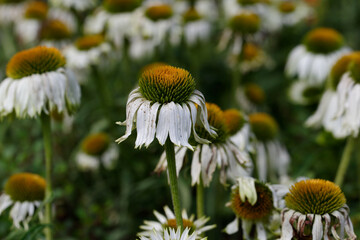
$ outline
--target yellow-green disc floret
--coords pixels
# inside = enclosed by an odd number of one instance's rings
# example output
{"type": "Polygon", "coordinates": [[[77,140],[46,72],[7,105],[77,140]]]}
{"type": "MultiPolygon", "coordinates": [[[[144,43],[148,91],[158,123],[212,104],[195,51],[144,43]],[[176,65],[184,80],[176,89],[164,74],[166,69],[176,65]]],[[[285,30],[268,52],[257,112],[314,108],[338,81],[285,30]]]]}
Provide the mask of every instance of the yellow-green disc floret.
{"type": "Polygon", "coordinates": [[[210,141],[214,143],[220,143],[225,142],[229,135],[229,131],[225,120],[224,113],[220,108],[220,107],[215,104],[211,103],[206,103],[206,106],[208,114],[208,121],[210,125],[216,129],[217,136],[216,137],[212,137],[207,130],[206,131],[204,127],[196,127],[196,131],[200,137],[201,137],[210,141]]]}
{"type": "Polygon", "coordinates": [[[346,199],[340,187],[329,181],[320,179],[312,179],[310,180],[305,180],[295,183],[290,189],[290,191],[285,197],[286,206],[290,209],[294,210],[303,214],[318,214],[320,215],[333,212],[340,209],[346,203],[346,199]]]}
{"type": "Polygon", "coordinates": [[[43,25],[40,31],[40,39],[49,40],[61,40],[70,38],[71,34],[70,30],[66,24],[60,20],[56,19],[52,19],[47,21],[46,21],[43,25]]]}
{"type": "Polygon", "coordinates": [[[231,207],[234,213],[239,217],[243,219],[254,221],[260,221],[269,216],[273,209],[273,199],[271,190],[264,184],[256,181],[255,185],[257,196],[257,200],[255,204],[251,205],[248,201],[242,202],[239,193],[239,188],[233,189],[231,197],[231,207]]]}
{"type": "Polygon", "coordinates": [[[92,134],[86,137],[82,143],[81,145],[82,151],[90,155],[94,155],[96,156],[102,154],[108,147],[110,143],[110,139],[108,135],[104,133],[95,133],[97,134],[92,134]]]}
{"type": "Polygon", "coordinates": [[[352,53],[345,55],[338,60],[333,66],[331,70],[329,80],[330,82],[330,86],[335,90],[343,75],[345,73],[350,70],[350,67],[351,63],[360,57],[360,52],[352,52],[352,53]]]}
{"type": "Polygon", "coordinates": [[[25,11],[25,18],[31,19],[35,19],[44,20],[47,16],[48,10],[48,6],[45,2],[39,1],[35,1],[28,4],[27,7],[25,11]]]}
{"type": "Polygon", "coordinates": [[[54,71],[64,66],[66,62],[64,57],[58,49],[49,47],[41,46],[33,48],[19,52],[12,57],[9,62],[7,66],[6,71],[7,76],[14,79],[18,79],[35,74],[39,74],[47,72],[54,71]]]}
{"type": "Polygon", "coordinates": [[[168,19],[173,15],[173,11],[171,6],[166,4],[163,4],[159,5],[155,5],[148,8],[145,13],[148,18],[154,21],[156,21],[168,19]]]}
{"type": "Polygon", "coordinates": [[[249,121],[251,125],[252,130],[257,138],[261,141],[266,141],[274,139],[277,134],[278,130],[278,126],[274,118],[269,115],[265,113],[255,113],[250,115],[249,116],[249,121]]]}
{"type": "Polygon", "coordinates": [[[140,0],[104,0],[103,2],[103,6],[105,10],[111,13],[132,12],[130,11],[132,11],[138,7],[139,7],[142,1],[140,0]]]}
{"type": "Polygon", "coordinates": [[[327,54],[335,51],[341,48],[344,44],[344,40],[341,34],[335,30],[330,28],[317,28],[307,33],[303,41],[303,43],[306,47],[308,51],[316,53],[325,54],[327,54]]]}
{"type": "MultiPolygon", "coordinates": [[[[168,219],[166,223],[163,226],[164,229],[171,228],[176,230],[177,228],[176,219],[168,219]]],[[[183,227],[185,228],[189,228],[190,230],[190,234],[192,234],[192,233],[195,229],[194,223],[191,221],[187,219],[183,219],[183,227]]]]}
{"type": "Polygon", "coordinates": [[[153,102],[165,103],[172,102],[179,103],[183,103],[187,101],[195,89],[195,82],[190,73],[186,70],[180,68],[174,67],[167,65],[162,65],[158,66],[155,66],[144,71],[141,75],[139,80],[139,84],[140,90],[143,96],[147,99],[153,102]]]}
{"type": "Polygon", "coordinates": [[[193,7],[190,8],[184,13],[183,18],[185,22],[189,22],[196,21],[202,18],[201,17],[201,16],[197,10],[193,7]]]}
{"type": "Polygon", "coordinates": [[[233,31],[238,32],[244,34],[252,34],[256,33],[259,29],[260,25],[260,19],[258,15],[254,13],[250,12],[245,12],[234,16],[230,21],[230,26],[233,31]]]}
{"type": "Polygon", "coordinates": [[[18,201],[23,202],[28,201],[30,202],[35,201],[39,201],[44,200],[46,183],[45,179],[40,176],[36,174],[28,173],[18,173],[20,174],[15,174],[11,176],[8,180],[5,185],[5,193],[10,196],[13,201],[18,201]]]}
{"type": "Polygon", "coordinates": [[[229,134],[232,135],[236,134],[244,125],[246,121],[242,112],[236,109],[227,109],[229,110],[225,110],[223,113],[227,127],[229,131],[229,134]]]}
{"type": "Polygon", "coordinates": [[[286,2],[281,2],[278,7],[279,11],[286,14],[287,13],[291,13],[295,11],[296,7],[294,3],[289,1],[284,1],[286,2]]]}
{"type": "Polygon", "coordinates": [[[263,89],[258,85],[256,84],[250,83],[245,85],[244,91],[247,98],[251,102],[257,105],[264,103],[265,99],[265,93],[263,89]]]}
{"type": "Polygon", "coordinates": [[[104,42],[104,36],[100,34],[96,34],[98,35],[91,35],[85,36],[78,38],[75,42],[75,46],[80,50],[88,50],[92,48],[96,47],[100,45],[104,42]]]}

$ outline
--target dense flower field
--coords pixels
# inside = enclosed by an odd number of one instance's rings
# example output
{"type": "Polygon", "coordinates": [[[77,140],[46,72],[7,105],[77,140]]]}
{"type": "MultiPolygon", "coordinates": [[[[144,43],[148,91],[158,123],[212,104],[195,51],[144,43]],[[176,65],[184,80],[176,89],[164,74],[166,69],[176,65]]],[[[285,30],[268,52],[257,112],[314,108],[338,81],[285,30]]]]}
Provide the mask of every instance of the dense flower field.
{"type": "Polygon", "coordinates": [[[0,239],[8,240],[53,239],[125,240],[266,239],[356,239],[360,232],[360,51],[360,3],[356,0],[46,0],[0,0],[0,239]]]}

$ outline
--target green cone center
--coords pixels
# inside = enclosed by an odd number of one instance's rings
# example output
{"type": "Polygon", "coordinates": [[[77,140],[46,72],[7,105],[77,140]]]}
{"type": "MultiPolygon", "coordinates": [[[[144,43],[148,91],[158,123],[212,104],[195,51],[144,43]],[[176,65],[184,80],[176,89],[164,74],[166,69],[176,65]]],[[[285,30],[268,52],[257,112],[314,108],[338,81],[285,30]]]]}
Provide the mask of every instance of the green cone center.
{"type": "Polygon", "coordinates": [[[285,202],[287,207],[303,214],[317,214],[321,215],[335,211],[340,209],[346,203],[346,199],[343,193],[339,187],[332,182],[320,179],[312,179],[310,180],[304,180],[296,183],[290,188],[290,192],[285,196],[285,202]]]}
{"type": "Polygon", "coordinates": [[[38,175],[29,173],[18,173],[20,174],[15,174],[10,177],[7,182],[5,186],[5,193],[9,195],[13,201],[18,201],[22,202],[29,201],[29,202],[36,201],[40,201],[44,199],[45,193],[45,189],[46,183],[44,179],[38,175]]]}
{"type": "Polygon", "coordinates": [[[344,44],[344,42],[343,38],[341,34],[335,30],[330,28],[318,28],[309,32],[305,37],[303,41],[303,43],[306,47],[308,51],[315,53],[322,54],[327,54],[335,51],[340,49],[344,44]]]}
{"type": "Polygon", "coordinates": [[[143,96],[147,99],[153,102],[166,103],[172,102],[179,103],[183,103],[187,101],[195,89],[195,82],[190,73],[183,69],[170,66],[166,65],[159,65],[145,70],[141,75],[139,80],[139,84],[140,90],[143,96]]]}

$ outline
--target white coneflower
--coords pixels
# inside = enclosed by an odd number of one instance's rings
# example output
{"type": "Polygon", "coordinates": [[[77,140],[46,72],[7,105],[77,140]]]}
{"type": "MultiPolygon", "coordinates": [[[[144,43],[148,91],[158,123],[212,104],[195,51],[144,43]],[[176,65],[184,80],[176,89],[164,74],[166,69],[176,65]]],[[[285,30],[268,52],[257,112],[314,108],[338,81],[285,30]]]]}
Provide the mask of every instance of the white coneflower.
{"type": "Polygon", "coordinates": [[[110,138],[107,134],[103,133],[95,133],[97,134],[92,134],[86,137],[83,141],[81,145],[81,149],[77,155],[76,158],[77,165],[80,169],[84,171],[93,170],[97,170],[101,164],[105,167],[103,168],[110,170],[114,168],[117,159],[119,155],[118,149],[116,145],[110,143],[110,138]]]}
{"type": "MultiPolygon", "coordinates": [[[[231,173],[231,169],[236,170],[239,166],[242,170],[242,172],[247,172],[251,170],[251,163],[249,155],[246,148],[240,149],[230,138],[229,128],[236,128],[238,131],[243,125],[245,120],[241,116],[237,116],[237,119],[231,119],[234,121],[227,121],[223,112],[216,104],[206,103],[209,124],[216,129],[217,137],[211,137],[206,130],[201,127],[197,127],[200,137],[207,139],[212,143],[199,144],[196,148],[192,158],[191,169],[192,185],[203,183],[204,186],[209,186],[217,166],[220,170],[220,179],[221,183],[225,184],[228,177],[226,173],[231,173]]],[[[184,159],[185,161],[186,148],[176,148],[177,171],[179,172],[183,165],[184,159]]],[[[161,157],[155,171],[161,171],[167,168],[165,152],[161,157]]],[[[230,116],[234,117],[234,113],[230,116]]],[[[235,177],[231,175],[230,177],[235,177]]]]}
{"type": "Polygon", "coordinates": [[[241,108],[242,109],[247,113],[257,112],[260,106],[264,103],[266,98],[264,90],[258,85],[253,83],[248,83],[241,87],[238,87],[236,91],[236,98],[237,102],[241,108]]]}
{"type": "MultiPolygon", "coordinates": [[[[40,176],[36,174],[28,173],[19,173],[13,175],[7,180],[4,191],[0,196],[0,215],[8,208],[12,206],[10,211],[10,215],[16,228],[22,228],[29,229],[29,222],[35,217],[35,213],[42,203],[44,199],[45,195],[45,189],[46,183],[45,179],[40,176]]],[[[41,209],[38,213],[39,218],[42,219],[43,217],[43,212],[41,209]]]]}
{"type": "Polygon", "coordinates": [[[221,51],[229,48],[231,54],[234,55],[239,56],[242,50],[243,44],[244,39],[252,38],[255,33],[257,33],[260,28],[260,17],[256,14],[250,11],[242,11],[237,14],[231,17],[228,22],[228,26],[223,32],[218,45],[218,49],[221,51]]]}
{"type": "MultiPolygon", "coordinates": [[[[149,237],[141,236],[140,235],[140,240],[191,240],[200,239],[195,232],[190,235],[190,230],[191,229],[187,228],[182,232],[180,228],[178,228],[175,232],[175,229],[170,229],[172,228],[160,232],[155,230],[151,233],[149,237]]],[[[207,238],[201,238],[201,240],[207,240],[207,238]]]]}
{"type": "Polygon", "coordinates": [[[333,29],[327,28],[316,28],[308,33],[305,37],[302,44],[294,48],[291,52],[288,58],[285,69],[286,74],[292,77],[296,77],[301,81],[306,81],[312,85],[318,85],[322,86],[328,75],[333,64],[342,56],[350,51],[350,49],[344,45],[344,40],[340,33],[339,33],[333,29]]]}
{"type": "Polygon", "coordinates": [[[321,95],[323,91],[323,87],[321,86],[316,85],[312,85],[307,82],[303,81],[295,81],[290,87],[288,91],[288,95],[291,101],[295,104],[303,105],[307,105],[312,104],[318,102],[321,97],[321,95]]]}
{"type": "Polygon", "coordinates": [[[281,18],[282,25],[287,26],[292,26],[304,20],[309,19],[314,15],[314,9],[308,6],[308,5],[301,1],[295,1],[281,0],[277,5],[278,10],[280,14],[281,18]]]}
{"type": "Polygon", "coordinates": [[[271,67],[273,64],[271,60],[267,54],[258,46],[256,44],[250,43],[245,43],[242,48],[240,53],[238,54],[229,54],[228,60],[229,64],[232,68],[238,68],[238,70],[242,73],[246,73],[251,71],[255,71],[260,68],[263,67],[271,67]]]}
{"type": "Polygon", "coordinates": [[[254,113],[249,115],[249,120],[251,127],[252,131],[255,135],[257,140],[254,144],[256,149],[256,161],[259,179],[262,181],[266,181],[269,179],[276,182],[282,177],[287,175],[287,171],[290,160],[289,154],[286,149],[276,138],[278,131],[278,126],[275,120],[269,115],[265,113],[254,113]]]}
{"type": "Polygon", "coordinates": [[[89,10],[96,6],[96,1],[94,0],[49,0],[50,4],[56,7],[63,7],[69,9],[73,9],[77,11],[83,12],[84,11],[89,10]]]}
{"type": "Polygon", "coordinates": [[[344,239],[355,240],[356,238],[349,215],[349,209],[346,203],[346,199],[340,188],[332,182],[320,179],[312,179],[298,182],[292,186],[289,193],[285,197],[286,207],[282,212],[282,233],[281,240],[290,240],[294,238],[299,239],[311,239],[315,240],[328,239],[344,239]]]}
{"type": "Polygon", "coordinates": [[[144,71],[140,77],[138,87],[130,93],[127,105],[127,114],[126,121],[117,123],[121,125],[126,125],[126,134],[116,141],[120,143],[129,137],[136,122],[137,136],[135,144],[136,149],[144,145],[148,147],[156,137],[161,145],[164,145],[167,138],[169,137],[171,141],[178,146],[185,146],[191,149],[194,149],[189,143],[189,138],[192,133],[197,142],[208,143],[209,141],[198,136],[195,130],[195,124],[198,123],[206,129],[212,136],[216,135],[215,131],[210,129],[207,119],[207,112],[203,95],[199,91],[195,90],[195,82],[190,73],[183,69],[166,65],[162,65],[144,71]]]}
{"type": "Polygon", "coordinates": [[[182,28],[183,33],[185,41],[187,45],[192,46],[200,42],[208,40],[212,31],[214,22],[217,18],[216,5],[212,2],[204,0],[200,0],[195,2],[194,6],[192,6],[186,2],[177,2],[175,8],[182,16],[183,23],[182,28]]]}
{"type": "Polygon", "coordinates": [[[81,82],[85,82],[88,78],[91,66],[99,64],[102,57],[110,54],[111,50],[111,45],[106,42],[103,35],[86,35],[88,36],[81,37],[76,40],[74,44],[67,47],[63,50],[63,52],[67,60],[67,66],[73,70],[77,75],[77,79],[81,82]]]}
{"type": "MultiPolygon", "coordinates": [[[[165,206],[164,209],[165,215],[162,214],[154,210],[154,214],[158,221],[144,221],[144,225],[140,226],[140,229],[145,230],[136,234],[140,237],[150,237],[154,230],[162,234],[167,230],[165,229],[171,229],[176,230],[176,223],[175,216],[168,206],[165,206]]],[[[195,234],[198,236],[194,239],[201,239],[200,234],[201,235],[205,232],[210,230],[216,227],[216,225],[205,225],[211,218],[204,216],[200,218],[195,220],[194,213],[189,217],[185,209],[182,211],[183,227],[189,229],[189,234],[195,234]]]]}
{"type": "Polygon", "coordinates": [[[25,10],[23,14],[23,18],[15,23],[15,32],[21,43],[25,45],[25,46],[30,45],[35,45],[38,39],[38,35],[41,27],[41,23],[47,18],[48,12],[48,6],[45,2],[39,1],[33,1],[26,5],[25,10]]]}
{"type": "Polygon", "coordinates": [[[47,20],[43,22],[39,32],[39,36],[40,44],[45,46],[54,47],[59,49],[62,50],[71,43],[71,37],[73,33],[68,27],[65,22],[62,21],[57,19],[50,19],[52,20],[47,20]]]}
{"type": "Polygon", "coordinates": [[[181,214],[180,199],[178,191],[174,146],[184,146],[190,149],[194,149],[189,143],[189,139],[192,134],[196,142],[208,143],[209,141],[198,136],[195,130],[195,125],[199,126],[204,128],[203,132],[208,132],[210,136],[216,136],[216,132],[210,128],[207,118],[207,110],[205,104],[205,100],[201,92],[195,90],[195,82],[190,73],[183,69],[165,65],[149,68],[142,73],[139,80],[139,87],[134,90],[130,93],[126,108],[126,121],[118,124],[126,125],[126,134],[116,141],[120,143],[129,137],[134,127],[136,121],[137,137],[134,147],[149,146],[156,136],[160,144],[164,146],[167,156],[167,160],[170,185],[174,209],[178,226],[182,227],[181,214]]]}
{"type": "Polygon", "coordinates": [[[43,112],[49,114],[49,112],[56,111],[60,113],[64,111],[72,112],[80,103],[80,88],[72,73],[65,68],[65,59],[58,49],[40,46],[19,52],[12,57],[7,66],[6,73],[8,77],[0,83],[0,116],[3,117],[13,113],[18,117],[22,118],[27,117],[34,117],[38,116],[43,112]]]}
{"type": "Polygon", "coordinates": [[[236,216],[234,221],[228,224],[224,230],[228,234],[235,234],[239,229],[239,219],[241,219],[241,225],[244,238],[248,240],[253,239],[265,240],[268,239],[268,235],[275,234],[271,228],[275,221],[279,221],[281,219],[272,218],[272,216],[276,211],[277,206],[276,204],[279,199],[272,187],[268,185],[250,177],[241,177],[232,188],[231,200],[226,205],[232,209],[236,216]],[[252,231],[255,226],[256,231],[252,231]]]}
{"type": "Polygon", "coordinates": [[[6,25],[17,22],[21,17],[23,14],[26,4],[25,5],[25,0],[9,0],[11,1],[6,0],[8,1],[1,1],[0,4],[0,26],[6,25]]]}
{"type": "MultiPolygon", "coordinates": [[[[66,32],[66,38],[72,33],[76,31],[76,21],[74,17],[71,13],[59,9],[49,8],[45,2],[41,1],[34,1],[27,4],[22,19],[16,22],[15,27],[15,32],[23,45],[28,46],[33,46],[40,42],[40,40],[44,40],[43,29],[44,25],[47,27],[52,27],[56,29],[53,31],[57,33],[56,37],[51,37],[51,39],[55,38],[59,39],[60,34],[64,35],[64,32],[66,32]],[[56,26],[53,22],[57,22],[56,26]],[[60,22],[62,26],[60,29],[60,22]]],[[[49,42],[42,42],[43,45],[49,42]]],[[[47,40],[49,40],[50,36],[47,36],[47,40]]],[[[51,35],[55,35],[54,33],[51,35]]]]}
{"type": "Polygon", "coordinates": [[[124,44],[125,38],[129,38],[133,36],[133,35],[137,35],[136,22],[137,13],[136,9],[140,6],[141,2],[140,0],[104,0],[103,3],[102,8],[100,8],[91,16],[86,20],[84,28],[86,34],[97,34],[104,33],[106,28],[106,38],[113,42],[117,48],[121,48],[124,44]]]}
{"type": "Polygon", "coordinates": [[[317,110],[306,122],[306,126],[316,127],[323,126],[326,130],[330,132],[337,138],[344,138],[350,135],[356,137],[358,134],[360,126],[359,115],[357,110],[359,102],[360,86],[358,83],[360,78],[358,73],[360,68],[360,52],[355,52],[344,56],[338,60],[331,70],[328,87],[321,99],[317,110]]]}

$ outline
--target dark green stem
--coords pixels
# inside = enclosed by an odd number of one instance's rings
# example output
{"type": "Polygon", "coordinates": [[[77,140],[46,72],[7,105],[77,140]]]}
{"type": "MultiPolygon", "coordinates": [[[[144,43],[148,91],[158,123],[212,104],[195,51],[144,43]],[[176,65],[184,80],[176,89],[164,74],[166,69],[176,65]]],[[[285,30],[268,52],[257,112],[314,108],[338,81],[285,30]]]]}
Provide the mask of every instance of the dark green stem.
{"type": "Polygon", "coordinates": [[[170,188],[171,192],[174,211],[176,218],[176,220],[177,226],[181,226],[181,230],[183,230],[183,222],[181,214],[181,209],[179,191],[177,178],[176,171],[176,166],[175,155],[174,144],[170,141],[169,137],[166,141],[165,146],[166,155],[167,159],[168,171],[170,183],[170,188]]]}
{"type": "Polygon", "coordinates": [[[45,197],[45,224],[48,224],[50,227],[45,228],[45,232],[46,240],[52,240],[52,231],[51,227],[52,221],[51,200],[50,201],[52,194],[52,177],[51,179],[52,173],[52,150],[51,127],[51,121],[50,116],[43,113],[41,115],[41,120],[43,136],[45,156],[45,178],[46,182],[45,197]]]}
{"type": "Polygon", "coordinates": [[[204,187],[202,181],[201,175],[200,174],[200,179],[198,185],[197,183],[196,195],[197,213],[197,218],[200,218],[204,216],[204,187]]]}
{"type": "Polygon", "coordinates": [[[350,136],[347,141],[338,169],[336,176],[335,181],[336,184],[341,187],[349,164],[351,159],[351,154],[354,147],[355,142],[355,138],[354,138],[350,136]]]}

